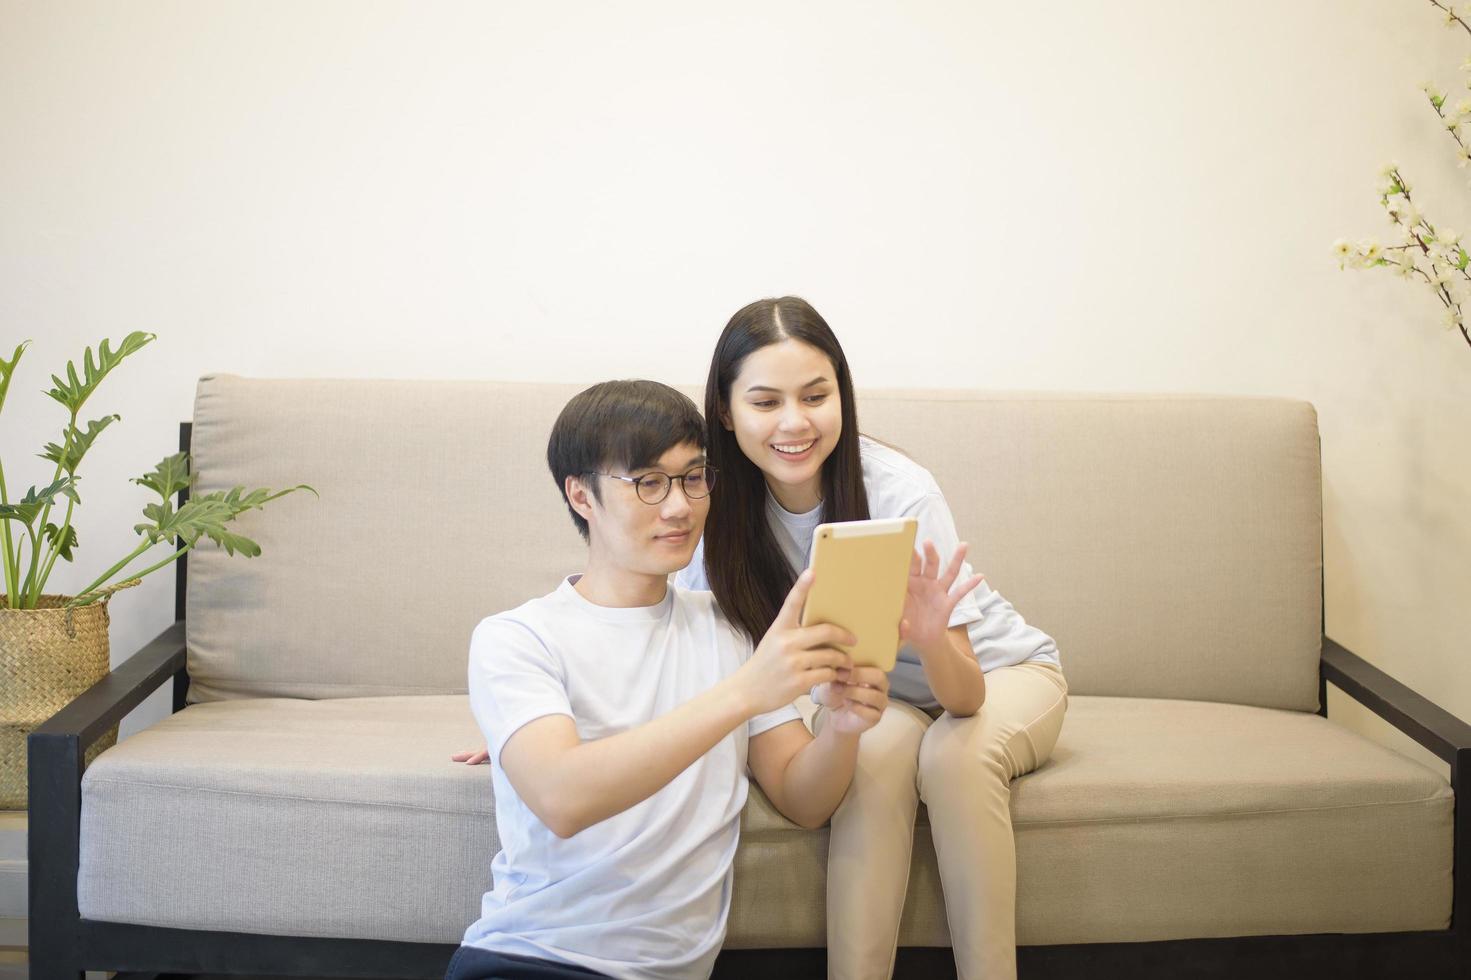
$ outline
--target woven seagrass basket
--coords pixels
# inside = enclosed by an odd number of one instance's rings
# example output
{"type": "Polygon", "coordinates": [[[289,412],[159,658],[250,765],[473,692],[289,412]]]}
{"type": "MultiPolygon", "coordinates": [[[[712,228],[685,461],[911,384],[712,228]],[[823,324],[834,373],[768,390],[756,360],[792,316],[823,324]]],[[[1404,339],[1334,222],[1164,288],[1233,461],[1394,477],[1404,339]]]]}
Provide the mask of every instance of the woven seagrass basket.
{"type": "MultiPolygon", "coordinates": [[[[27,735],[109,672],[109,638],[108,596],[95,603],[73,609],[61,608],[69,596],[42,595],[35,610],[0,608],[0,809],[25,809],[27,805],[27,735]]],[[[97,740],[86,752],[87,763],[116,742],[116,726],[97,740]]]]}

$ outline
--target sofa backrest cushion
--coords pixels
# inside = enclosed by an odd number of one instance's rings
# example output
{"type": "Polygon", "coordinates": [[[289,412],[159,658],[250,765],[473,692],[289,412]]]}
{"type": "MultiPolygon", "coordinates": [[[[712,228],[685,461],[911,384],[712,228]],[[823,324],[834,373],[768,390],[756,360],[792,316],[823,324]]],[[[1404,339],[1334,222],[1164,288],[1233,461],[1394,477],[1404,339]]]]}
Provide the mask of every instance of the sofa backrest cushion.
{"type": "Polygon", "coordinates": [[[1315,711],[1322,626],[1321,487],[1318,424],[1312,405],[1293,400],[1194,396],[1005,395],[892,391],[860,393],[860,424],[866,431],[905,450],[933,473],[951,505],[961,537],[971,543],[972,563],[1029,621],[1055,637],[1071,691],[1081,694],[1202,700],[1315,711]]]}
{"type": "MultiPolygon", "coordinates": [[[[859,393],[861,428],[928,466],[946,493],[976,566],[1027,618],[1056,637],[1071,688],[1076,693],[1198,699],[1313,710],[1321,623],[1320,471],[1315,413],[1302,401],[1218,397],[1003,395],[957,392],[868,391],[859,393]]],[[[187,622],[192,700],[268,696],[319,698],[464,692],[468,636],[480,618],[545,593],[581,566],[586,552],[545,464],[546,439],[557,413],[581,385],[355,380],[265,380],[216,375],[199,381],[192,437],[197,490],[311,483],[321,498],[296,493],[238,518],[238,529],[264,549],[258,558],[229,557],[207,542],[189,556],[187,622]]]]}

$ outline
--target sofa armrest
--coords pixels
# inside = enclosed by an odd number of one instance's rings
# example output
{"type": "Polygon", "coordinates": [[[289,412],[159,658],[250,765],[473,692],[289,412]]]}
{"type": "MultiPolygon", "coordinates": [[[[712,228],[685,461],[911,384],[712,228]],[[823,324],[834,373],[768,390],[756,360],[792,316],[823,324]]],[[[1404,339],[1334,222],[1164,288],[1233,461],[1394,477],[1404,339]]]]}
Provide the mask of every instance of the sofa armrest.
{"type": "Polygon", "coordinates": [[[1445,710],[1377,668],[1325,635],[1323,639],[1320,667],[1320,680],[1332,683],[1450,765],[1454,805],[1451,933],[1462,956],[1471,956],[1471,804],[1465,801],[1471,797],[1471,725],[1445,710]]]}
{"type": "Polygon", "coordinates": [[[32,752],[38,735],[43,742],[54,737],[77,739],[81,748],[87,747],[143,701],[168,679],[185,668],[185,649],[184,621],[176,621],[136,653],[34,730],[27,743],[32,752]]]}
{"type": "Polygon", "coordinates": [[[1323,636],[1321,670],[1324,679],[1333,684],[1454,767],[1463,753],[1471,752],[1471,726],[1345,648],[1329,637],[1323,636]]]}
{"type": "Polygon", "coordinates": [[[80,852],[80,785],[86,748],[170,678],[175,678],[174,710],[179,709],[187,678],[184,621],[179,620],[31,733],[27,739],[29,824],[28,839],[30,949],[37,974],[43,976],[55,951],[75,949],[79,922],[77,880],[80,852]]]}

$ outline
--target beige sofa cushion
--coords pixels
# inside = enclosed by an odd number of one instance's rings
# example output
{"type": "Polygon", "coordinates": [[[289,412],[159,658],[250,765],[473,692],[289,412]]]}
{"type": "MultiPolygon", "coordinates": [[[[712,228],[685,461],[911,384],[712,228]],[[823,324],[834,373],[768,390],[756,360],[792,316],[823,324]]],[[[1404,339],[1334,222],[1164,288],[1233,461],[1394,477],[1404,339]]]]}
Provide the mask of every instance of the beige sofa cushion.
{"type": "Polygon", "coordinates": [[[864,430],[899,446],[932,471],[951,504],[961,535],[971,542],[972,561],[1024,616],[1056,638],[1071,693],[1206,700],[1315,711],[1321,636],[1321,477],[1316,413],[1307,402],[1202,396],[1006,395],[930,391],[863,393],[860,420],[864,430]]]}
{"type": "Polygon", "coordinates": [[[84,774],[78,905],[84,918],[206,930],[454,942],[475,918],[497,846],[489,768],[452,763],[448,754],[481,741],[465,695],[324,700],[238,699],[190,706],[106,751],[84,774]]]}
{"type": "Polygon", "coordinates": [[[241,532],[261,543],[263,555],[247,560],[207,545],[190,555],[186,626],[192,701],[237,697],[367,697],[376,695],[462,693],[466,690],[468,638],[479,619],[553,590],[562,576],[580,569],[586,553],[545,464],[546,441],[556,415],[580,386],[371,381],[276,381],[217,376],[200,379],[195,409],[192,446],[200,490],[308,483],[321,495],[294,494],[237,519],[241,532]]]}
{"type": "MultiPolygon", "coordinates": [[[[1018,844],[1018,939],[1025,945],[1213,936],[1446,928],[1450,914],[1452,796],[1441,776],[1312,714],[1198,702],[1075,696],[1052,762],[1014,783],[1012,809],[1018,844]]],[[[306,701],[238,700],[192,706],[104,753],[84,776],[79,907],[86,918],[195,929],[453,942],[476,916],[496,847],[488,770],[449,764],[446,755],[478,738],[464,696],[306,701]]],[[[744,818],[729,935],[731,947],[822,946],[827,833],[797,830],[754,790],[744,818]]],[[[934,853],[922,815],[901,941],[910,946],[949,943],[934,853]]]]}
{"type": "MultiPolygon", "coordinates": [[[[1313,409],[1301,402],[1205,397],[991,396],[972,393],[860,393],[861,425],[931,468],[948,496],[976,564],[1028,619],[1056,636],[1075,693],[1200,699],[1306,710],[1316,706],[1321,580],[1318,440],[1313,409]]],[[[464,692],[466,639],[478,619],[552,590],[560,576],[580,568],[585,552],[543,462],[547,435],[560,407],[582,386],[444,382],[250,380],[224,375],[201,379],[195,408],[194,447],[200,490],[312,483],[322,499],[293,495],[240,518],[240,529],[265,548],[259,559],[228,558],[209,545],[190,556],[187,629],[194,700],[255,696],[336,697],[464,692]]]]}

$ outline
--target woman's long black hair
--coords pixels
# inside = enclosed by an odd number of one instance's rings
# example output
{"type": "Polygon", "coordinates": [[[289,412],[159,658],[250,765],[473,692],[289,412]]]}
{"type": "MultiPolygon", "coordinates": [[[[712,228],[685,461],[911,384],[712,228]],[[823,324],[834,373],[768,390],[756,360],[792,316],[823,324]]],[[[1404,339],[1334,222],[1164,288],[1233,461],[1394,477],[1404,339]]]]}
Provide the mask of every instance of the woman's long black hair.
{"type": "Polygon", "coordinates": [[[803,342],[824,353],[832,361],[841,409],[842,432],[823,465],[821,481],[823,522],[868,519],[869,508],[861,470],[858,423],[850,370],[840,344],[827,323],[807,301],[791,296],[754,302],[734,313],[716,344],[705,389],[705,416],[710,464],[721,474],[712,494],[704,537],[705,573],[716,599],[728,619],[757,644],[765,635],[797,577],[773,535],[766,511],[767,487],[763,472],[741,451],[734,433],[721,422],[731,408],[730,390],[747,356],[768,345],[790,339],[803,342]]]}

